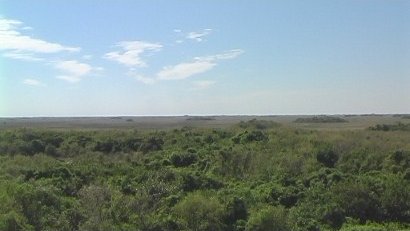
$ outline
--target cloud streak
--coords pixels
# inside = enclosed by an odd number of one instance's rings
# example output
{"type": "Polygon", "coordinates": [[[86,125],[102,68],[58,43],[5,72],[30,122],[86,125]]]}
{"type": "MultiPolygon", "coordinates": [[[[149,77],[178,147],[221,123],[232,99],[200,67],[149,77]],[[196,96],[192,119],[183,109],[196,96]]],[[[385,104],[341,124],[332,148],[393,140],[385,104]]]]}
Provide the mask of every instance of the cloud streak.
{"type": "Polygon", "coordinates": [[[35,79],[33,79],[27,78],[29,79],[24,79],[22,83],[26,85],[33,86],[46,86],[43,83],[35,79]]]}
{"type": "Polygon", "coordinates": [[[104,54],[104,58],[115,61],[124,65],[131,67],[146,67],[147,65],[145,61],[142,58],[143,53],[150,52],[156,52],[161,50],[162,45],[158,43],[153,43],[141,41],[122,41],[124,42],[119,42],[116,46],[121,48],[121,51],[115,51],[104,54]]]}
{"type": "MultiPolygon", "coordinates": [[[[72,47],[66,46],[56,43],[54,43],[39,39],[28,36],[21,33],[20,30],[24,30],[28,27],[22,27],[23,23],[21,21],[2,18],[0,18],[0,50],[5,50],[10,51],[15,54],[27,55],[27,53],[54,53],[66,51],[71,52],[75,52],[81,49],[77,47],[72,47]]],[[[14,58],[10,56],[8,57],[14,58]]]]}
{"type": "Polygon", "coordinates": [[[233,49],[219,54],[207,56],[197,57],[195,59],[200,61],[204,61],[213,62],[219,60],[225,60],[237,58],[239,56],[244,53],[244,51],[240,49],[233,49]]]}
{"type": "Polygon", "coordinates": [[[212,69],[217,65],[218,61],[223,60],[232,59],[236,58],[245,51],[238,49],[227,51],[219,54],[207,56],[196,57],[193,62],[186,62],[182,63],[172,66],[167,66],[157,73],[157,78],[161,80],[179,80],[188,78],[192,76],[200,74],[208,71],[212,69]]]}
{"type": "Polygon", "coordinates": [[[217,64],[212,62],[204,61],[195,61],[193,62],[182,63],[172,66],[168,66],[164,67],[161,71],[159,71],[157,75],[159,80],[178,80],[183,79],[211,70],[217,64]]]}
{"type": "MultiPolygon", "coordinates": [[[[233,49],[225,52],[213,55],[196,57],[190,62],[183,62],[175,65],[165,66],[152,77],[148,77],[135,73],[135,69],[131,69],[128,74],[130,76],[143,83],[148,84],[153,84],[158,81],[165,80],[181,80],[210,71],[216,66],[218,65],[219,61],[224,60],[232,59],[236,58],[241,55],[244,51],[240,49],[233,49]]],[[[214,82],[212,81],[198,81],[194,83],[194,87],[202,89],[211,86],[214,82]]]]}
{"type": "Polygon", "coordinates": [[[44,59],[42,58],[36,57],[34,54],[30,53],[24,53],[12,52],[8,52],[1,55],[4,57],[14,59],[26,61],[44,61],[44,59]]]}

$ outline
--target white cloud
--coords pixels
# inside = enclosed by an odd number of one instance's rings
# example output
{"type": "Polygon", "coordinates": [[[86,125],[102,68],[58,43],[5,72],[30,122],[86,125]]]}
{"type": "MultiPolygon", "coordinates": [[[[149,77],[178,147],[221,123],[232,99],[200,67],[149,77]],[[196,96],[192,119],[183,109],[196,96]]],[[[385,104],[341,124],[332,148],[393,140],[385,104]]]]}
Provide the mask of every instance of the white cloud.
{"type": "Polygon", "coordinates": [[[181,63],[174,66],[167,66],[162,69],[157,75],[158,79],[165,80],[175,80],[184,79],[192,76],[198,74],[211,70],[216,64],[208,61],[196,61],[192,62],[186,63],[181,63]]]}
{"type": "Polygon", "coordinates": [[[23,80],[23,84],[33,86],[45,86],[44,84],[37,80],[36,79],[32,79],[28,78],[28,79],[23,80]]]}
{"type": "Polygon", "coordinates": [[[237,49],[231,50],[226,52],[214,55],[208,56],[196,57],[193,62],[188,62],[177,64],[178,65],[164,67],[157,75],[157,78],[163,80],[176,80],[185,79],[198,74],[203,73],[212,69],[217,65],[217,61],[221,60],[232,59],[237,57],[243,53],[243,50],[237,49]]]}
{"type": "MultiPolygon", "coordinates": [[[[136,69],[130,67],[130,71],[128,74],[137,80],[147,84],[152,84],[159,80],[180,80],[188,78],[199,74],[204,73],[214,68],[220,60],[234,59],[241,55],[244,51],[240,49],[234,49],[222,53],[208,56],[195,57],[193,61],[189,62],[185,62],[170,66],[166,66],[161,69],[154,77],[146,77],[142,75],[136,74],[136,69]]],[[[194,87],[198,89],[203,89],[215,83],[216,82],[210,81],[198,81],[194,83],[194,87]]]]}
{"type": "Polygon", "coordinates": [[[203,80],[201,81],[197,81],[193,82],[193,89],[196,90],[200,90],[208,88],[216,83],[216,81],[207,80],[203,80]]]}
{"type": "Polygon", "coordinates": [[[11,30],[18,26],[22,24],[22,22],[16,20],[12,20],[3,18],[0,18],[0,31],[6,31],[11,30]]]}
{"type": "Polygon", "coordinates": [[[67,61],[61,61],[56,63],[56,68],[69,73],[69,74],[77,76],[82,76],[88,74],[92,69],[93,68],[89,65],[84,63],[81,63],[75,60],[69,60],[67,61]]]}
{"type": "Polygon", "coordinates": [[[173,31],[176,33],[181,33],[183,31],[180,29],[174,29],[173,31]]]}
{"type": "Polygon", "coordinates": [[[141,56],[145,52],[149,51],[153,52],[161,50],[162,45],[158,43],[153,43],[141,41],[124,41],[117,44],[117,46],[122,48],[122,51],[115,51],[104,54],[104,58],[116,61],[127,66],[132,67],[145,67],[146,65],[141,56]]]}
{"type": "Polygon", "coordinates": [[[213,29],[205,29],[200,32],[189,32],[186,37],[188,39],[194,40],[198,42],[199,42],[203,41],[204,37],[210,34],[212,30],[213,29]]]}
{"type": "Polygon", "coordinates": [[[240,49],[235,49],[227,51],[226,52],[214,55],[198,57],[194,58],[197,60],[202,60],[211,61],[222,60],[233,59],[237,57],[243,53],[244,53],[244,51],[240,49]]]}
{"type": "Polygon", "coordinates": [[[32,53],[24,53],[12,52],[9,52],[5,53],[1,56],[8,58],[21,60],[28,61],[42,61],[45,59],[34,56],[32,53]]]}
{"type": "Polygon", "coordinates": [[[0,50],[7,50],[12,51],[16,53],[54,53],[58,52],[67,51],[72,52],[81,50],[77,47],[72,47],[64,46],[58,43],[54,43],[24,35],[18,30],[27,30],[29,27],[20,27],[24,24],[21,21],[2,18],[0,18],[0,50]]]}
{"type": "Polygon", "coordinates": [[[93,70],[98,70],[101,68],[94,68],[88,64],[84,63],[81,63],[75,60],[69,60],[65,61],[60,61],[55,63],[55,68],[66,73],[66,74],[58,76],[56,78],[61,79],[72,83],[79,82],[84,76],[88,74],[93,70]]]}

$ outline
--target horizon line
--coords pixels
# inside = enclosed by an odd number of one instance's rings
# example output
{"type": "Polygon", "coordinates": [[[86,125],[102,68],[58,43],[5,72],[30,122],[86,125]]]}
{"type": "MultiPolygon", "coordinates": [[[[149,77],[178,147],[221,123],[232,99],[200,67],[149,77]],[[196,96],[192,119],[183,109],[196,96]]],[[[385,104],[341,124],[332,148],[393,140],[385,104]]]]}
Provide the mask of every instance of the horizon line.
{"type": "Polygon", "coordinates": [[[406,115],[410,113],[316,113],[312,113],[302,114],[296,113],[294,114],[180,114],[158,115],[63,115],[51,116],[47,115],[33,116],[0,116],[0,119],[15,118],[22,118],[20,119],[27,118],[94,118],[98,117],[98,118],[121,117],[198,117],[203,116],[216,117],[233,116],[231,117],[240,116],[247,116],[251,117],[254,116],[258,117],[281,116],[340,116],[351,115],[366,116],[366,115],[370,116],[374,115],[378,116],[385,115],[406,115]]]}

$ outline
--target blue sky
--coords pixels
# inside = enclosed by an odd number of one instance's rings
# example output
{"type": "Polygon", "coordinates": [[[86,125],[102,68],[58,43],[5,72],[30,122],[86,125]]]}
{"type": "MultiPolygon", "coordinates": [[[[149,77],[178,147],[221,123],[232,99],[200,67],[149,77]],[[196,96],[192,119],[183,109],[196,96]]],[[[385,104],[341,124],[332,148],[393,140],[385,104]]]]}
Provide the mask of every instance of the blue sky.
{"type": "Polygon", "coordinates": [[[197,114],[327,114],[350,113],[410,113],[410,2],[397,0],[273,1],[269,0],[249,1],[217,0],[203,1],[171,0],[141,1],[122,0],[118,1],[43,0],[31,1],[0,0],[0,116],[83,116],[106,115],[174,115],[197,114]]]}

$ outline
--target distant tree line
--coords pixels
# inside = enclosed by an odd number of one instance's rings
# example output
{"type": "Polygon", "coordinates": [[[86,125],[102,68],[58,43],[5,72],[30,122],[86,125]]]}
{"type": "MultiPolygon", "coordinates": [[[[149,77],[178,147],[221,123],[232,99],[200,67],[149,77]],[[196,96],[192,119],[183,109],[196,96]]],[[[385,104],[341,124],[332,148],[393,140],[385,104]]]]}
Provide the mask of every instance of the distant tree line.
{"type": "Polygon", "coordinates": [[[324,115],[322,116],[318,116],[302,118],[298,118],[293,122],[300,123],[343,123],[348,122],[348,121],[342,118],[333,116],[328,116],[324,115]]]}

